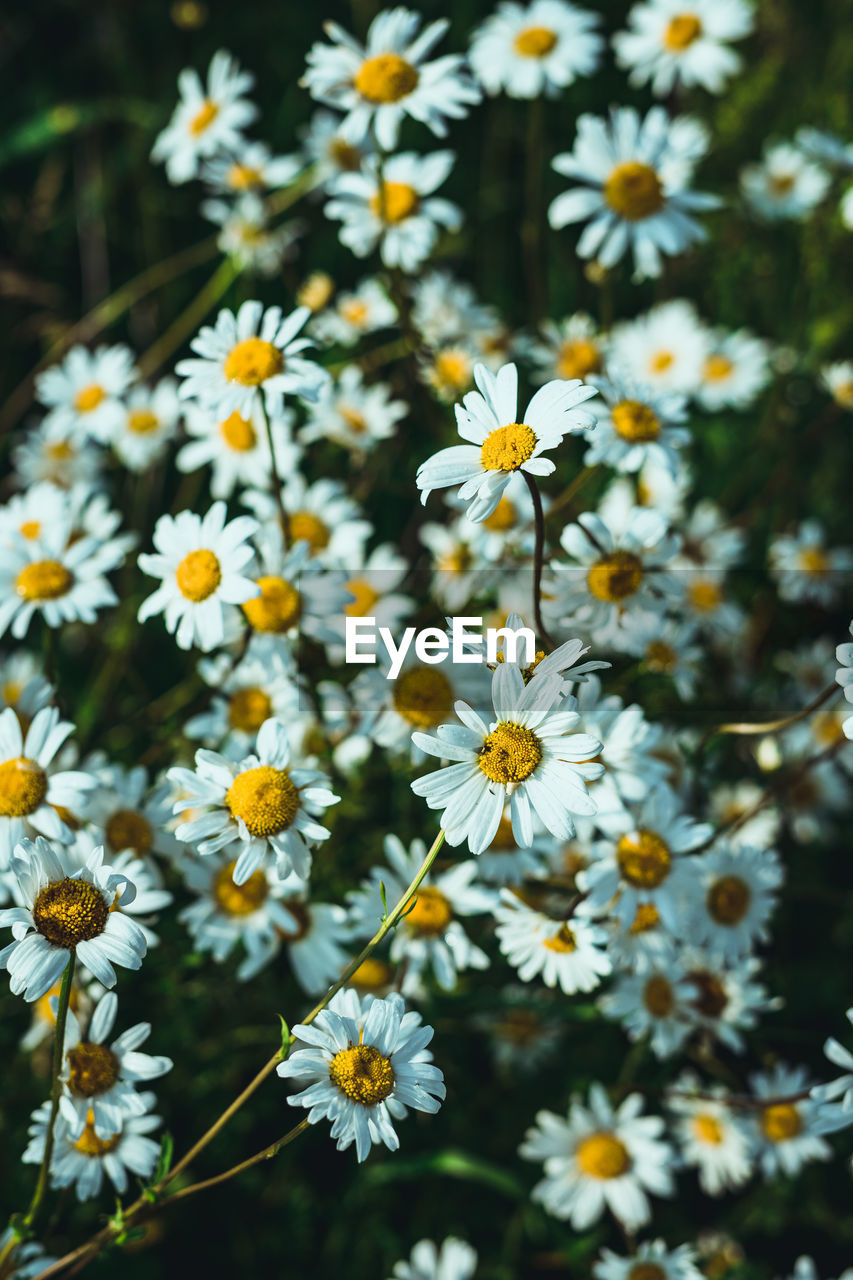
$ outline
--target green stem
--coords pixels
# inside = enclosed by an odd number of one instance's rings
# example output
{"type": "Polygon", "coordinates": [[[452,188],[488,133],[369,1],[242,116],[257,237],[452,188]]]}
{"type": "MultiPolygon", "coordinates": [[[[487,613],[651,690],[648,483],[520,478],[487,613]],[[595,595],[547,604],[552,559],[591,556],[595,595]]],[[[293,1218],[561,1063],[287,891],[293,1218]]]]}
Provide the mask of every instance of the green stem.
{"type": "Polygon", "coordinates": [[[289,541],[289,522],[282,495],[282,480],[278,467],[271,421],[262,392],[261,395],[261,407],[264,420],[270,457],[270,468],[272,480],[274,498],[278,509],[279,520],[281,527],[284,550],[288,549],[289,541]]]}
{"type": "Polygon", "coordinates": [[[213,307],[224,295],[239,272],[239,267],[233,258],[225,258],[189,306],[177,318],[161,337],[143,354],[138,362],[138,368],[141,376],[148,377],[162,366],[199,325],[213,307]]]}
{"type": "Polygon", "coordinates": [[[544,524],[544,516],[541,497],[536,480],[526,472],[522,472],[534,504],[535,532],[533,605],[535,624],[539,635],[543,642],[552,650],[556,647],[543,621],[541,613],[541,583],[544,560],[545,533],[544,524]]]}
{"type": "Polygon", "coordinates": [[[178,1201],[222,1183],[260,1162],[270,1159],[299,1136],[308,1128],[309,1122],[306,1117],[285,1135],[259,1152],[218,1175],[183,1188],[165,1199],[162,1203],[167,1204],[178,1201]]]}

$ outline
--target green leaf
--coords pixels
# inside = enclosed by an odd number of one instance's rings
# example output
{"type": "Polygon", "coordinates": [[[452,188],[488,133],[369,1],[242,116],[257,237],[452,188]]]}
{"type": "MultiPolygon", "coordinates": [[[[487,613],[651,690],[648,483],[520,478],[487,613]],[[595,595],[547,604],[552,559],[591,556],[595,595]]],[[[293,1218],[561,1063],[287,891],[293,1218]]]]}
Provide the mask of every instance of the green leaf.
{"type": "Polygon", "coordinates": [[[282,1015],[278,1015],[280,1020],[281,1028],[281,1045],[283,1054],[287,1054],[289,1050],[291,1041],[291,1035],[288,1023],[282,1015]]]}
{"type": "Polygon", "coordinates": [[[363,1174],[370,1181],[380,1184],[401,1179],[416,1179],[430,1174],[474,1182],[491,1188],[514,1199],[526,1200],[527,1190],[513,1174],[498,1166],[458,1149],[449,1148],[426,1156],[407,1160],[394,1160],[382,1165],[369,1166],[363,1174]]]}

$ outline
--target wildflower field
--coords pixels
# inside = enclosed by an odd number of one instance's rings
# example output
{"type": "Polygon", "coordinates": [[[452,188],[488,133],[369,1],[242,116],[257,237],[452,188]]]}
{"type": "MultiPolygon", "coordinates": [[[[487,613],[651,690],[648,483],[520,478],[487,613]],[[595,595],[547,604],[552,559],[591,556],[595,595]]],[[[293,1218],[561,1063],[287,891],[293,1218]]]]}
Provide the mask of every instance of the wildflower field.
{"type": "Polygon", "coordinates": [[[853,745],[853,539],[849,531],[853,394],[853,7],[851,0],[465,0],[380,9],[373,0],[321,7],[42,2],[4,15],[0,293],[5,335],[0,419],[0,1276],[278,1276],[383,1280],[853,1280],[853,886],[849,850],[853,745]]]}

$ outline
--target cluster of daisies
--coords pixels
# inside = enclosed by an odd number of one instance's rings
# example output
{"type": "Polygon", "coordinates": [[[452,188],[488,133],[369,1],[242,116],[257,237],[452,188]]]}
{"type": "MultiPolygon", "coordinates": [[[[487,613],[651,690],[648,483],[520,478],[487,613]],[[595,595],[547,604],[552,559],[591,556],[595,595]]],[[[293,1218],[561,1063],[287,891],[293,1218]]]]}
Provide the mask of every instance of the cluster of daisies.
{"type": "MultiPolygon", "coordinates": [[[[278,219],[301,195],[317,192],[345,247],[374,272],[343,289],[323,271],[306,273],[292,307],[250,299],[205,323],[169,375],[151,383],[127,346],[73,347],[35,382],[42,417],[12,448],[11,495],[0,509],[0,635],[21,643],[0,656],[0,925],[12,930],[0,963],[33,1013],[21,1050],[44,1051],[68,1002],[55,1096],[36,1109],[24,1158],[83,1201],[154,1177],[159,1155],[151,1081],[170,1071],[170,1058],[143,1053],[147,1022],[117,1034],[116,968],[137,970],[159,945],[159,917],[173,910],[198,961],[271,993],[288,979],[294,1026],[278,1095],[363,1162],[376,1144],[395,1151],[407,1112],[438,1112],[446,1093],[425,1015],[434,1000],[498,989],[474,1027],[489,1045],[497,1078],[536,1072],[566,1049],[575,1014],[622,1038],[626,1071],[551,1099],[505,1140],[503,1155],[540,1165],[532,1199],[580,1233],[610,1215],[623,1230],[627,1255],[602,1246],[591,1269],[597,1280],[694,1280],[718,1270],[731,1241],[634,1239],[683,1179],[715,1197],[834,1156],[829,1136],[853,1123],[853,1052],[831,1037],[825,1053],[841,1076],[820,1082],[800,1063],[757,1063],[751,1033],[782,1004],[763,976],[765,948],[788,868],[783,852],[841,828],[853,761],[853,646],[829,632],[853,559],[814,518],[774,529],[767,548],[767,604],[821,620],[822,635],[776,654],[772,683],[745,667],[755,626],[738,585],[750,529],[700,492],[693,440],[714,416],[743,431],[782,378],[808,379],[827,416],[853,408],[853,360],[821,365],[750,330],[721,327],[683,296],[605,323],[579,312],[514,330],[467,283],[429,260],[463,223],[462,210],[439,193],[455,167],[452,150],[399,151],[400,130],[422,125],[440,140],[487,95],[550,99],[599,68],[607,50],[599,16],[562,0],[503,1],[461,54],[436,52],[450,25],[397,7],[378,14],[362,43],[334,22],[309,53],[302,83],[320,107],[292,154],[280,155],[245,133],[256,118],[251,78],[226,52],[180,78],[180,102],[151,152],[174,184],[199,178],[208,190],[202,213],[221,226],[220,251],[240,269],[276,278],[304,230],[278,219]],[[120,765],[91,741],[91,712],[56,677],[56,639],[108,650],[163,628],[173,638],[182,678],[201,687],[175,738],[160,735],[149,707],[152,768],[120,765]],[[634,689],[673,712],[697,698],[805,710],[750,740],[733,773],[707,763],[704,738],[677,714],[649,714],[634,689]],[[494,662],[473,644],[439,664],[415,648],[357,669],[346,661],[346,621],[367,618],[396,638],[424,622],[446,653],[455,615],[505,628],[494,662]],[[360,876],[336,827],[340,791],[364,789],[379,770],[386,786],[370,822],[373,864],[360,876]],[[394,468],[411,484],[412,523],[397,545],[383,540],[382,478],[394,468]],[[415,833],[387,831],[387,792],[401,781],[419,818],[415,833]],[[409,910],[325,1001],[417,879],[409,910]],[[634,1066],[650,1054],[666,1083],[650,1097],[632,1085],[634,1066]],[[338,902],[326,889],[329,866],[348,883],[338,902]],[[426,849],[439,828],[443,845],[425,876],[426,849]],[[536,644],[523,654],[510,638],[526,627],[536,644]]],[[[701,122],[654,105],[578,115],[573,148],[551,158],[568,185],[547,210],[552,229],[584,224],[574,250],[594,277],[627,258],[641,280],[708,234],[698,216],[723,202],[691,185],[711,140],[701,122]]],[[[746,0],[649,0],[633,5],[611,48],[631,84],[661,98],[694,85],[721,94],[742,63],[733,45],[753,32],[746,0]]],[[[807,218],[853,163],[853,148],[806,128],[741,178],[745,201],[760,216],[807,218]]],[[[472,1246],[421,1239],[392,1272],[400,1280],[469,1280],[479,1263],[472,1246]]],[[[15,1246],[16,1276],[35,1275],[50,1261],[32,1242],[15,1246]]],[[[114,691],[116,671],[93,661],[93,700],[114,691]]],[[[794,1265],[794,1280],[816,1280],[805,1256],[794,1265]]]]}

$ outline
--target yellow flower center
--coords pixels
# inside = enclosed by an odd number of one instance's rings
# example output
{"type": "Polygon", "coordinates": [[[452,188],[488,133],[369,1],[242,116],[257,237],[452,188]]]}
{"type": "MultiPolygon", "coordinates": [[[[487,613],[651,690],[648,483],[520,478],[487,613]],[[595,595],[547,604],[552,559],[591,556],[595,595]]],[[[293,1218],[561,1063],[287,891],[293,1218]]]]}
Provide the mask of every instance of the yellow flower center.
{"type": "Polygon", "coordinates": [[[633,1265],[627,1273],[626,1280],[667,1280],[667,1274],[660,1266],[655,1263],[647,1262],[640,1262],[633,1265]]]}
{"type": "Polygon", "coordinates": [[[267,897],[269,888],[267,879],[263,871],[259,869],[243,884],[237,886],[232,879],[237,860],[233,860],[217,871],[212,884],[212,895],[220,911],[228,916],[237,917],[245,917],[253,914],[262,906],[267,897]]]}
{"type": "Polygon", "coordinates": [[[48,884],[36,897],[32,912],[36,928],[52,945],[70,950],[75,948],[78,942],[97,938],[104,930],[110,913],[101,891],[94,885],[83,878],[67,878],[48,884]]]}
{"type": "Polygon", "coordinates": [[[68,1086],[71,1093],[78,1097],[90,1098],[107,1092],[115,1083],[118,1078],[120,1067],[119,1059],[111,1049],[105,1045],[83,1041],[66,1054],[69,1068],[68,1086]]]}
{"type": "Polygon", "coordinates": [[[367,421],[364,415],[358,410],[349,406],[342,405],[338,407],[338,412],[346,427],[352,432],[358,435],[364,434],[368,429],[367,421]]]}
{"type": "Polygon", "coordinates": [[[749,885],[740,877],[733,875],[724,875],[715,881],[708,890],[706,904],[710,915],[719,924],[730,926],[740,923],[746,915],[750,906],[752,895],[749,885]]]}
{"type": "Polygon", "coordinates": [[[230,449],[240,452],[248,452],[255,448],[257,439],[253,424],[238,412],[234,411],[224,420],[220,424],[220,434],[230,449]]]}
{"type": "Polygon", "coordinates": [[[106,841],[115,854],[131,848],[137,855],[145,855],[151,849],[153,842],[153,833],[151,825],[142,813],[131,809],[121,809],[110,815],[105,824],[104,830],[106,841]]]}
{"type": "Polygon", "coordinates": [[[33,760],[23,757],[18,757],[0,763],[0,817],[21,817],[34,813],[44,801],[48,790],[47,776],[42,768],[33,760]]]}
{"type": "Polygon", "coordinates": [[[431,886],[418,888],[414,907],[405,915],[405,922],[413,931],[426,936],[436,936],[445,932],[453,917],[453,909],[447,897],[438,889],[431,886]]]}
{"type": "Polygon", "coordinates": [[[435,358],[432,373],[432,381],[439,389],[452,391],[463,390],[470,385],[472,370],[471,359],[467,352],[460,348],[448,348],[438,353],[435,358]]]}
{"type": "Polygon", "coordinates": [[[514,40],[514,48],[517,54],[523,57],[536,58],[544,58],[553,50],[557,43],[557,34],[549,28],[538,26],[531,26],[519,31],[514,40]]]}
{"type": "Polygon", "coordinates": [[[643,990],[643,1002],[647,1010],[656,1018],[664,1018],[671,1014],[675,1006],[675,998],[672,986],[668,980],[660,975],[654,975],[646,981],[643,990]]]}
{"type": "Polygon", "coordinates": [[[214,553],[207,549],[198,549],[187,554],[176,568],[176,583],[182,595],[187,599],[195,603],[202,602],[214,593],[219,586],[222,578],[220,562],[214,553]]]}
{"type": "Polygon", "coordinates": [[[665,674],[671,674],[677,666],[678,654],[672,646],[663,641],[653,640],[648,644],[645,655],[645,664],[650,669],[665,674]]]}
{"type": "Polygon", "coordinates": [[[314,272],[304,281],[297,294],[297,301],[299,305],[307,306],[313,313],[321,310],[329,301],[334,290],[334,281],[326,272],[314,272]]]}
{"type": "Polygon", "coordinates": [[[20,534],[28,540],[36,540],[40,535],[42,526],[40,521],[30,520],[22,523],[19,529],[20,534]]]}
{"type": "Polygon", "coordinates": [[[853,406],[853,380],[839,383],[832,389],[834,398],[839,405],[849,408],[853,406]]]}
{"type": "Polygon", "coordinates": [[[66,461],[72,458],[75,452],[72,446],[68,441],[61,440],[52,443],[46,446],[45,451],[46,455],[50,460],[58,462],[66,461]]]}
{"type": "Polygon", "coordinates": [[[73,574],[59,561],[50,559],[29,563],[17,574],[15,581],[15,592],[23,599],[31,602],[57,599],[70,591],[74,581],[73,574]]]}
{"type": "Polygon", "coordinates": [[[447,677],[436,667],[416,666],[401,674],[395,682],[392,698],[395,710],[409,723],[419,728],[429,728],[445,722],[451,714],[454,698],[453,688],[447,677]]]}
{"type": "Polygon", "coordinates": [[[226,178],[227,185],[234,190],[243,191],[263,185],[263,175],[261,169],[235,162],[228,171],[226,178]]]}
{"type": "Polygon", "coordinates": [[[711,1145],[720,1145],[724,1137],[724,1132],[717,1118],[707,1113],[698,1113],[692,1117],[691,1124],[694,1135],[698,1141],[711,1145]]]}
{"type": "Polygon", "coordinates": [[[671,52],[679,52],[689,47],[702,34],[702,23],[694,14],[681,14],[673,17],[666,27],[663,38],[665,47],[671,52]]]}
{"type": "Polygon", "coordinates": [[[97,408],[106,397],[104,389],[99,384],[91,384],[79,389],[74,398],[74,407],[78,413],[88,413],[97,408]]]}
{"type": "Polygon", "coordinates": [[[557,932],[542,941],[545,949],[562,954],[573,953],[577,948],[575,936],[567,924],[563,923],[557,932]]]}
{"type": "Polygon", "coordinates": [[[282,352],[275,345],[256,336],[252,336],[236,344],[225,359],[223,368],[226,379],[247,386],[256,386],[281,373],[284,367],[284,358],[282,352]]]}
{"type": "Polygon", "coordinates": [[[286,770],[279,770],[267,764],[239,773],[225,795],[225,804],[234,817],[242,820],[251,835],[257,837],[266,837],[277,834],[290,826],[299,809],[299,793],[286,770]]]}
{"type": "Polygon", "coordinates": [[[532,774],[542,759],[541,741],[531,730],[512,722],[501,722],[485,739],[478,755],[478,767],[493,782],[511,785],[521,783],[532,774]]]}
{"type": "Polygon", "coordinates": [[[115,1149],[121,1140],[122,1135],[121,1130],[109,1139],[101,1139],[96,1135],[94,1127],[94,1112],[88,1111],[86,1125],[82,1134],[74,1144],[75,1150],[86,1157],[97,1158],[109,1153],[115,1149]]]}
{"type": "MultiPolygon", "coordinates": [[[[53,1025],[56,1023],[56,1016],[50,1005],[51,998],[58,998],[61,990],[61,979],[34,1003],[34,1012],[37,1020],[53,1025]]],[[[72,986],[70,994],[69,1008],[76,1013],[80,1004],[80,996],[77,986],[72,986]]]]}
{"type": "Polygon", "coordinates": [[[706,381],[715,382],[727,379],[732,373],[734,367],[732,361],[720,354],[713,354],[706,359],[703,366],[703,376],[706,381]]]}
{"type": "Polygon", "coordinates": [[[516,842],[512,832],[511,817],[504,812],[501,816],[497,831],[490,847],[491,851],[506,851],[513,850],[517,848],[516,842]]]}
{"type": "Polygon", "coordinates": [[[341,317],[355,327],[360,328],[365,325],[369,317],[369,309],[366,303],[358,298],[352,298],[341,302],[339,309],[341,317]]]}
{"type": "Polygon", "coordinates": [[[338,1052],[331,1060],[329,1067],[329,1075],[332,1082],[347,1098],[364,1106],[374,1106],[385,1100],[394,1090],[395,1078],[390,1059],[373,1046],[360,1044],[338,1052]]]}
{"type": "Polygon", "coordinates": [[[205,100],[199,110],[189,123],[189,131],[192,136],[197,137],[204,133],[216,118],[219,113],[219,105],[211,100],[205,100]]]}
{"type": "Polygon", "coordinates": [[[483,527],[495,532],[506,532],[514,528],[517,522],[517,509],[511,499],[504,495],[500,498],[496,508],[482,523],[483,527]]]}
{"type": "Polygon", "coordinates": [[[493,430],[487,436],[481,447],[481,463],[484,469],[492,471],[512,472],[517,470],[533,455],[537,442],[536,433],[525,423],[513,423],[493,430]]]}
{"type": "Polygon", "coordinates": [[[228,706],[228,720],[230,728],[249,733],[255,733],[272,714],[272,702],[267,693],[258,686],[241,688],[230,696],[228,706]]]}
{"type": "Polygon", "coordinates": [[[331,533],[327,525],[318,517],[310,511],[299,511],[292,514],[288,520],[288,528],[291,542],[306,541],[312,551],[319,551],[325,549],[330,541],[331,533]]]}
{"type": "Polygon", "coordinates": [[[671,367],[674,362],[674,357],[673,353],[667,350],[662,350],[653,354],[649,362],[650,371],[655,374],[661,374],[667,371],[671,367]]]}
{"type": "Polygon", "coordinates": [[[362,154],[359,148],[339,138],[335,138],[329,146],[329,155],[333,162],[342,170],[352,172],[357,171],[361,164],[362,154]]]}
{"type": "Polygon", "coordinates": [[[384,961],[375,957],[367,957],[352,975],[350,980],[351,984],[364,990],[373,991],[381,990],[390,984],[393,978],[393,968],[384,961]]]}
{"type": "Polygon", "coordinates": [[[576,1151],[577,1163],[582,1173],[588,1177],[605,1180],[619,1177],[626,1173],[631,1166],[631,1157],[625,1145],[611,1132],[596,1132],[581,1140],[576,1151]]]}
{"type": "Polygon", "coordinates": [[[650,889],[658,887],[669,875],[672,863],[672,857],[668,846],[660,836],[648,829],[639,829],[635,834],[622,836],[617,844],[616,856],[620,872],[624,880],[634,887],[642,889],[650,889]]]}
{"type": "Polygon", "coordinates": [[[846,718],[846,704],[842,703],[841,709],[820,711],[813,719],[811,729],[814,740],[821,746],[828,747],[841,742],[845,736],[843,728],[843,724],[846,718]]]}
{"type": "Polygon", "coordinates": [[[346,589],[356,598],[344,607],[344,613],[349,616],[363,617],[370,616],[370,611],[380,598],[380,593],[367,581],[363,579],[351,579],[346,584],[346,589]]]}
{"type": "Polygon", "coordinates": [[[251,626],[257,631],[267,633],[283,633],[298,623],[301,612],[301,597],[299,592],[291,583],[276,575],[268,575],[257,578],[256,583],[262,594],[247,601],[241,606],[251,626]]]}
{"type": "Polygon", "coordinates": [[[617,603],[635,594],[642,583],[643,573],[642,562],[635,554],[625,551],[615,551],[601,558],[590,567],[587,574],[587,585],[592,595],[602,602],[617,603]]]}
{"type": "Polygon", "coordinates": [[[641,162],[629,161],[616,166],[605,181],[603,193],[607,205],[615,212],[628,221],[640,221],[658,212],[664,205],[663,183],[653,168],[641,162]]]}
{"type": "Polygon", "coordinates": [[[822,575],[828,570],[828,559],[824,548],[813,546],[803,547],[799,554],[800,567],[806,572],[812,575],[822,575]]]}
{"type": "Polygon", "coordinates": [[[370,209],[376,217],[388,224],[397,224],[409,217],[417,210],[420,197],[415,188],[405,183],[384,181],[380,190],[370,197],[370,209]]]}
{"type": "Polygon", "coordinates": [[[802,1130],[802,1119],[796,1106],[790,1103],[775,1103],[763,1108],[760,1119],[762,1131],[769,1141],[776,1143],[787,1141],[797,1136],[802,1130]]]}
{"type": "Polygon", "coordinates": [[[628,399],[612,407],[611,416],[614,428],[623,439],[632,443],[644,443],[656,440],[660,434],[661,424],[659,419],[649,406],[641,402],[628,399]]]}
{"type": "Polygon", "coordinates": [[[418,70],[403,58],[394,53],[385,53],[366,59],[354,77],[354,88],[368,101],[375,104],[384,104],[396,102],[410,94],[417,87],[419,76],[418,70]]]}
{"type": "Polygon", "coordinates": [[[145,435],[156,431],[159,425],[159,421],[156,415],[149,410],[138,409],[130,411],[127,420],[127,428],[131,433],[145,435]]]}
{"type": "Polygon", "coordinates": [[[556,369],[559,377],[566,380],[585,379],[587,375],[599,371],[601,367],[601,354],[595,343],[587,338],[564,340],[559,349],[556,369]]]}
{"type": "Polygon", "coordinates": [[[701,612],[710,612],[718,607],[722,599],[722,593],[718,584],[712,580],[698,579],[689,583],[687,587],[688,598],[694,609],[701,612]]]}
{"type": "Polygon", "coordinates": [[[691,1003],[694,1009],[703,1015],[710,1018],[719,1018],[728,1004],[729,1000],[724,986],[720,978],[707,970],[697,969],[691,971],[686,975],[689,980],[697,989],[697,996],[691,1003]]]}

